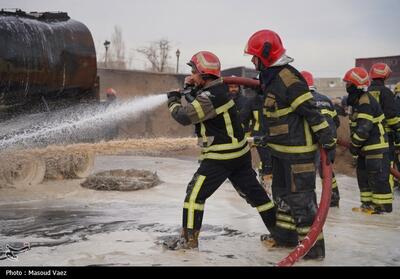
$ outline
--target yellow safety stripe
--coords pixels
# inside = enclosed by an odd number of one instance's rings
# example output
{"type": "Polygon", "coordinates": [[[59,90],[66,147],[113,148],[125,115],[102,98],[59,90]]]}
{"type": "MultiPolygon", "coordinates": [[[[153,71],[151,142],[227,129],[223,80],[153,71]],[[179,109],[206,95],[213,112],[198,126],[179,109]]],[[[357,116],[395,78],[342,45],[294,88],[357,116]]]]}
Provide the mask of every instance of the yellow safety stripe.
{"type": "Polygon", "coordinates": [[[169,107],[169,111],[172,112],[173,112],[173,110],[177,107],[182,106],[182,105],[178,103],[174,103],[173,105],[169,107]]]}
{"type": "Polygon", "coordinates": [[[285,222],[277,221],[276,224],[277,227],[280,227],[284,229],[296,231],[296,226],[292,224],[287,223],[285,222]]]}
{"type": "Polygon", "coordinates": [[[232,138],[232,143],[237,143],[238,141],[238,140],[234,135],[233,127],[232,124],[231,119],[229,113],[230,112],[225,111],[223,114],[223,116],[225,123],[227,133],[230,138],[232,138]]]}
{"type": "Polygon", "coordinates": [[[250,149],[251,148],[247,145],[245,148],[239,151],[230,153],[207,153],[203,154],[200,156],[200,160],[207,159],[222,160],[226,160],[238,158],[242,156],[247,153],[250,149]]]}
{"type": "Polygon", "coordinates": [[[197,114],[200,121],[204,118],[205,115],[203,110],[200,104],[197,100],[195,100],[191,103],[195,109],[197,114]]]}
{"type": "Polygon", "coordinates": [[[310,127],[307,121],[305,119],[303,120],[304,126],[304,130],[306,142],[306,146],[311,146],[313,145],[313,141],[311,133],[310,127]]]}
{"type": "Polygon", "coordinates": [[[257,207],[255,208],[259,211],[257,212],[263,212],[268,210],[274,207],[274,203],[271,201],[263,205],[257,207]]]}
{"type": "Polygon", "coordinates": [[[204,152],[215,151],[223,151],[228,150],[237,149],[244,146],[246,143],[247,145],[247,138],[244,138],[242,141],[234,143],[220,144],[211,145],[211,146],[206,148],[202,148],[203,153],[204,152]]]}
{"type": "Polygon", "coordinates": [[[372,196],[373,193],[371,192],[360,192],[361,197],[367,197],[372,196]]]}
{"type": "Polygon", "coordinates": [[[363,113],[358,113],[357,115],[357,119],[365,119],[370,121],[374,123],[378,123],[383,121],[385,119],[383,114],[382,113],[379,117],[375,117],[375,118],[371,115],[363,113]]]}
{"type": "MultiPolygon", "coordinates": [[[[318,235],[317,240],[323,240],[324,238],[324,236],[322,232],[318,235]]],[[[306,236],[307,235],[300,235],[298,236],[300,241],[304,240],[306,236]]]]}
{"type": "Polygon", "coordinates": [[[196,208],[196,204],[195,202],[198,194],[206,178],[206,176],[200,175],[199,175],[194,186],[189,199],[188,206],[187,228],[189,229],[193,229],[194,227],[194,211],[196,208]]]}
{"type": "Polygon", "coordinates": [[[259,131],[260,126],[259,117],[259,111],[253,111],[253,116],[255,120],[255,121],[253,129],[255,131],[259,131]]]}
{"type": "Polygon", "coordinates": [[[360,137],[355,133],[351,136],[358,141],[365,141],[366,139],[360,137]]]}
{"type": "Polygon", "coordinates": [[[337,188],[338,187],[337,182],[335,177],[333,177],[332,180],[332,189],[337,188]]]}
{"type": "Polygon", "coordinates": [[[310,146],[287,146],[275,144],[268,143],[267,145],[273,149],[279,152],[288,153],[295,153],[295,154],[311,152],[315,151],[318,148],[316,144],[314,144],[310,146]]]}
{"type": "Polygon", "coordinates": [[[280,214],[278,213],[276,216],[277,219],[283,221],[294,223],[295,223],[293,218],[292,217],[288,215],[280,214]]]}
{"type": "Polygon", "coordinates": [[[278,118],[287,115],[292,112],[293,112],[293,109],[290,107],[281,109],[271,112],[267,111],[264,107],[263,111],[264,115],[265,115],[270,118],[278,118]]]}
{"type": "Polygon", "coordinates": [[[360,198],[361,202],[367,202],[372,201],[372,192],[360,192],[360,198]]]}
{"type": "Polygon", "coordinates": [[[202,137],[203,144],[204,143],[208,143],[208,140],[206,134],[206,129],[204,124],[202,123],[204,122],[200,122],[200,134],[202,137]]]}
{"type": "MultiPolygon", "coordinates": [[[[203,211],[204,211],[204,204],[199,204],[195,203],[194,206],[194,210],[203,211]]],[[[184,208],[187,209],[191,208],[190,207],[190,204],[187,202],[184,203],[184,208]]]]}
{"type": "Polygon", "coordinates": [[[219,114],[227,111],[236,104],[233,102],[235,101],[231,100],[230,101],[223,105],[217,108],[216,109],[216,113],[219,114]]]}
{"type": "Polygon", "coordinates": [[[393,196],[392,193],[387,193],[389,194],[372,194],[372,197],[378,199],[392,199],[393,196]]]}
{"type": "Polygon", "coordinates": [[[400,121],[400,117],[392,117],[394,118],[386,119],[387,124],[391,126],[396,124],[400,121]]]}
{"type": "Polygon", "coordinates": [[[377,144],[369,145],[362,147],[362,151],[367,151],[379,149],[388,148],[389,146],[390,145],[386,142],[377,144]]]}
{"type": "Polygon", "coordinates": [[[370,155],[366,155],[366,160],[373,159],[383,159],[383,154],[374,154],[370,155]]]}
{"type": "Polygon", "coordinates": [[[382,199],[377,199],[373,197],[372,200],[373,203],[376,204],[392,204],[393,200],[392,198],[382,199]]]}
{"type": "Polygon", "coordinates": [[[331,116],[329,117],[333,118],[338,115],[337,114],[336,110],[321,109],[321,114],[331,116]]]}
{"type": "Polygon", "coordinates": [[[327,121],[325,119],[323,122],[317,125],[311,126],[312,129],[314,133],[318,132],[318,131],[323,129],[329,127],[329,125],[327,121]]]}
{"type": "Polygon", "coordinates": [[[312,96],[311,92],[306,93],[296,98],[290,105],[290,106],[293,110],[297,110],[295,109],[304,102],[308,100],[313,98],[313,94],[312,96]]]}

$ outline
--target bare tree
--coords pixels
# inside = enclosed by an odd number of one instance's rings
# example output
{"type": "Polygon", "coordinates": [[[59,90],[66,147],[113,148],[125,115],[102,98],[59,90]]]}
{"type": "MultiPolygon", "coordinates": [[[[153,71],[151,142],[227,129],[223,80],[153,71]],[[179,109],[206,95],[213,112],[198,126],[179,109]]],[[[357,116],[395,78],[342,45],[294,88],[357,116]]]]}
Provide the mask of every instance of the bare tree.
{"type": "Polygon", "coordinates": [[[151,64],[151,68],[153,71],[160,72],[165,72],[168,68],[168,64],[169,52],[171,48],[170,43],[167,39],[159,39],[161,40],[151,43],[149,47],[144,47],[137,49],[138,52],[144,55],[151,64]]]}
{"type": "Polygon", "coordinates": [[[112,34],[111,41],[112,50],[113,58],[114,61],[125,61],[125,45],[122,34],[122,30],[120,26],[115,26],[114,29],[114,33],[112,34]]]}

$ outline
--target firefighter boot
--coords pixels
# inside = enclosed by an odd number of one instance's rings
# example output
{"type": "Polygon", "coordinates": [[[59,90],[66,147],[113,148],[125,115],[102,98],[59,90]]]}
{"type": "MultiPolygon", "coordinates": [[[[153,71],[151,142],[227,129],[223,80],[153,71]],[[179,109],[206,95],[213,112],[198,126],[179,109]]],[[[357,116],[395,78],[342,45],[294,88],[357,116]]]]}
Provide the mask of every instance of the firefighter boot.
{"type": "Polygon", "coordinates": [[[321,260],[325,258],[325,248],[324,239],[319,239],[309,251],[303,258],[303,259],[308,260],[321,260]]]}
{"type": "Polygon", "coordinates": [[[374,204],[373,206],[375,213],[372,214],[379,214],[388,213],[392,212],[392,204],[385,204],[377,205],[379,204],[374,204]]]}
{"type": "Polygon", "coordinates": [[[282,238],[283,237],[278,237],[278,235],[275,229],[273,228],[267,228],[270,232],[270,234],[262,234],[260,237],[261,242],[266,246],[269,248],[293,248],[297,246],[298,242],[293,240],[288,240],[289,238],[285,240],[280,238],[282,238]]]}
{"type": "Polygon", "coordinates": [[[170,239],[163,242],[163,246],[168,249],[171,250],[184,250],[197,249],[198,247],[198,241],[199,231],[197,230],[188,229],[184,228],[182,231],[181,235],[170,239]]]}

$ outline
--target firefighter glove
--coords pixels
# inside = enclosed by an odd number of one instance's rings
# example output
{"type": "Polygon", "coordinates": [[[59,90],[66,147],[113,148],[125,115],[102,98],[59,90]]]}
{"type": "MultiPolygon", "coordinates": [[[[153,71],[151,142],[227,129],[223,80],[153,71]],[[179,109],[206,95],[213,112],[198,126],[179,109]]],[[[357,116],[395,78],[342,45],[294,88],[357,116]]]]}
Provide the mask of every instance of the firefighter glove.
{"type": "Polygon", "coordinates": [[[171,91],[167,93],[168,101],[168,106],[169,108],[171,104],[176,103],[180,103],[181,97],[181,93],[178,91],[171,91]]]}

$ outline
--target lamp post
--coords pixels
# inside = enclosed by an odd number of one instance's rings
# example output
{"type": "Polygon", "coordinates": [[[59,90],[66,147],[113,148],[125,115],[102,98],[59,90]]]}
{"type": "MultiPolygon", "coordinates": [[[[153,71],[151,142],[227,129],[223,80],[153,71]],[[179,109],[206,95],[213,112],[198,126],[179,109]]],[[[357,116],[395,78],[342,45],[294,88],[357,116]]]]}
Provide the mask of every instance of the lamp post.
{"type": "Polygon", "coordinates": [[[105,55],[105,68],[107,68],[107,62],[108,58],[107,60],[108,56],[108,50],[110,43],[109,41],[105,40],[104,44],[106,52],[105,55]]]}
{"type": "Polygon", "coordinates": [[[180,53],[179,49],[177,49],[176,54],[177,60],[176,73],[178,73],[179,69],[179,59],[180,53]]]}

